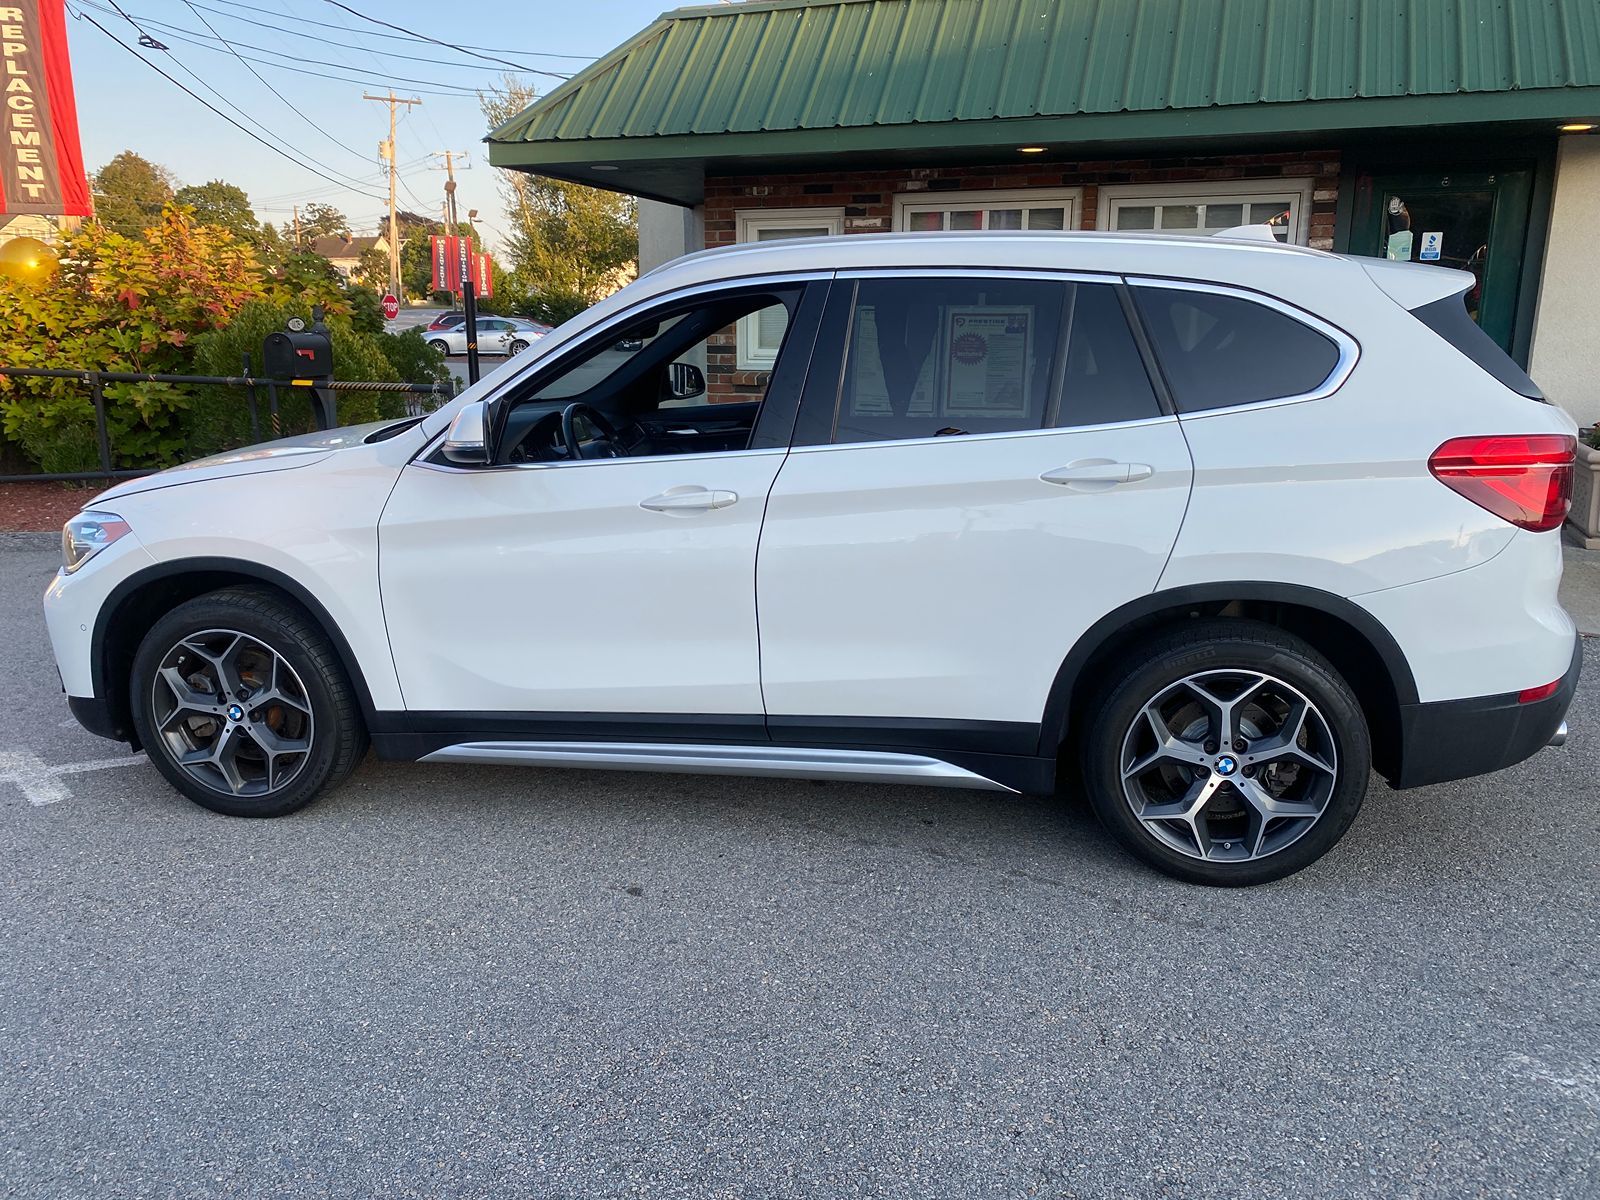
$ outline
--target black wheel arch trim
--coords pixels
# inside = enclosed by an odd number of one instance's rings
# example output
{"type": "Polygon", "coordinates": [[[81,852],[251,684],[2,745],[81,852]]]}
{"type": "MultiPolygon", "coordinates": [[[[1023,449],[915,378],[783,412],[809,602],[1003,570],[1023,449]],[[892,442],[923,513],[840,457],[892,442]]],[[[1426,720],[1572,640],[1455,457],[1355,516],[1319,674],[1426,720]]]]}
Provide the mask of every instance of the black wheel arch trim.
{"type": "Polygon", "coordinates": [[[340,627],[314,593],[301,582],[274,568],[248,560],[207,556],[168,560],[140,570],[115,586],[99,608],[91,640],[91,668],[96,699],[104,701],[112,718],[109,724],[118,731],[114,736],[125,739],[132,736],[131,718],[126,710],[126,692],[110,678],[107,645],[112,620],[130,597],[154,582],[190,575],[213,574],[234,575],[279,589],[306,610],[330,640],[354,688],[364,720],[370,724],[376,711],[361,665],[340,627]]]}
{"type": "Polygon", "coordinates": [[[1053,754],[1068,738],[1072,699],[1084,668],[1096,653],[1136,622],[1167,610],[1240,601],[1288,604],[1318,612],[1346,624],[1364,638],[1384,666],[1399,705],[1416,705],[1419,696],[1409,662],[1391,633],[1375,616],[1346,598],[1316,588],[1293,584],[1235,581],[1186,585],[1154,592],[1119,607],[1096,621],[1074,644],[1057,673],[1051,687],[1041,725],[1038,755],[1053,754]]]}

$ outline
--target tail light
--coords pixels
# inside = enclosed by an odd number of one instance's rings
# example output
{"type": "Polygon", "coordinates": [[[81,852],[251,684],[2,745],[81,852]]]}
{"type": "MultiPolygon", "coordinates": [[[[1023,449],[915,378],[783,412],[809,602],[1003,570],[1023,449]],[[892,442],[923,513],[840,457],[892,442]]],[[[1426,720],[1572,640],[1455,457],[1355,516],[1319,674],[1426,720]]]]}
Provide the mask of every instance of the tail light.
{"type": "Polygon", "coordinates": [[[1498,435],[1454,438],[1441,445],[1429,458],[1429,469],[1435,478],[1466,498],[1516,526],[1539,533],[1559,528],[1570,507],[1576,439],[1567,435],[1498,435]]]}

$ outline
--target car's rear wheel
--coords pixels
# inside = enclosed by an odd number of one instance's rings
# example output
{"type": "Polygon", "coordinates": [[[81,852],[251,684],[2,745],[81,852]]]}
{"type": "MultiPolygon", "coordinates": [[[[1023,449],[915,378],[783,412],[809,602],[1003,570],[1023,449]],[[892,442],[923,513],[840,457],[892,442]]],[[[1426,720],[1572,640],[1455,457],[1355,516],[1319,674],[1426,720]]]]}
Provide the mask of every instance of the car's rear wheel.
{"type": "Polygon", "coordinates": [[[325,634],[303,611],[268,591],[242,588],[211,593],[176,607],[148,632],[135,656],[130,677],[130,705],[137,732],[153,763],[180,792],[208,809],[234,816],[279,816],[299,809],[343,780],[364,755],[368,740],[350,680],[325,634]]]}
{"type": "Polygon", "coordinates": [[[1242,886],[1283,878],[1316,861],[1340,839],[1358,813],[1367,788],[1371,753],[1367,726],[1355,694],[1330,663],[1302,639],[1267,625],[1242,621],[1192,622],[1128,656],[1111,675],[1121,680],[1104,693],[1085,742],[1084,774],[1091,802],[1101,820],[1129,850],[1170,876],[1207,885],[1242,886]]]}
{"type": "Polygon", "coordinates": [[[442,339],[435,338],[428,341],[428,346],[442,355],[448,356],[450,349],[448,343],[442,339]]]}

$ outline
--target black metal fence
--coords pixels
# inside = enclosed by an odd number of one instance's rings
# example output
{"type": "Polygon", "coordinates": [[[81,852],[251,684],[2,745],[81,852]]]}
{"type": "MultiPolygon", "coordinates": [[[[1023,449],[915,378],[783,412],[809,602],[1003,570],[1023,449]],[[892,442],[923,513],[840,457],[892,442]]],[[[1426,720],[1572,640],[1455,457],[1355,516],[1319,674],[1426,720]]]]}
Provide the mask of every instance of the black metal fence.
{"type": "MultiPolygon", "coordinates": [[[[116,469],[108,426],[104,386],[109,383],[155,383],[239,388],[245,390],[252,442],[263,440],[259,389],[266,392],[268,437],[279,436],[279,400],[283,389],[306,391],[315,386],[338,392],[375,392],[407,394],[409,411],[415,416],[429,410],[423,397],[437,397],[440,403],[455,396],[456,384],[418,384],[393,382],[286,380],[255,377],[248,373],[238,376],[206,376],[65,369],[0,367],[0,376],[15,378],[66,379],[81,381],[89,390],[93,406],[99,469],[81,472],[0,474],[0,483],[44,481],[84,481],[128,478],[149,474],[158,468],[116,469]]],[[[317,405],[310,406],[314,415],[321,411],[317,405]]]]}

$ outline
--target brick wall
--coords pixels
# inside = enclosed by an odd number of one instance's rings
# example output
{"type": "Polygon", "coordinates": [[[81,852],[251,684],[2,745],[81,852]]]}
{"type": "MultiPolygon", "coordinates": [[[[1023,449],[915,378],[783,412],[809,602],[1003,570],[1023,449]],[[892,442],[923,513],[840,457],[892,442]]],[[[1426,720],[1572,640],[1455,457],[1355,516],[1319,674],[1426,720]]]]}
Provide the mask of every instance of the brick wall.
{"type": "Polygon", "coordinates": [[[748,209],[823,207],[844,209],[846,233],[884,232],[892,229],[895,195],[1023,188],[1082,188],[1078,228],[1096,229],[1100,186],[1110,184],[1169,183],[1309,177],[1315,179],[1309,234],[1312,248],[1331,249],[1339,168],[1338,152],[1322,151],[1218,156],[1060,162],[1009,162],[1001,166],[897,169],[746,176],[720,176],[707,179],[705,210],[706,246],[729,244],[737,238],[735,212],[748,209]]]}

